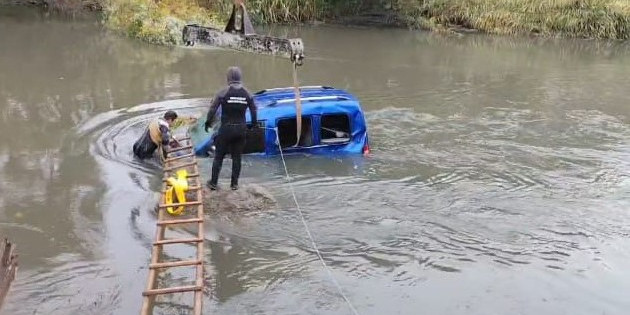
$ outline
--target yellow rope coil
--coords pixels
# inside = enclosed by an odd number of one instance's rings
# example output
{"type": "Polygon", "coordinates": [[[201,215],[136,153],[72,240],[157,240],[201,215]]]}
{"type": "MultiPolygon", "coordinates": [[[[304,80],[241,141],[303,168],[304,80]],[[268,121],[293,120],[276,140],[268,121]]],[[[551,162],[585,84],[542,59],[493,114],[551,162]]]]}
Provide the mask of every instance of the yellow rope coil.
{"type": "MultiPolygon", "coordinates": [[[[184,169],[176,171],[177,179],[170,177],[167,179],[167,183],[171,186],[165,191],[165,204],[169,205],[174,203],[172,199],[177,198],[177,203],[185,203],[186,199],[185,194],[188,189],[187,173],[188,172],[184,169]]],[[[177,208],[171,207],[167,207],[167,212],[172,215],[181,215],[183,212],[185,206],[178,206],[177,208]]]]}

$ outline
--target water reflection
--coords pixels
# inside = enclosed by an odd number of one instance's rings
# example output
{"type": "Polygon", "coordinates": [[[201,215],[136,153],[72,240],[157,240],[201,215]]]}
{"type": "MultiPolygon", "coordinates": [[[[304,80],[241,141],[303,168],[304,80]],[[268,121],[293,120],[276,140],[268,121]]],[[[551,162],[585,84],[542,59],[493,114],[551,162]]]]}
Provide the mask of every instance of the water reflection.
{"type": "MultiPolygon", "coordinates": [[[[371,157],[287,157],[287,164],[298,198],[322,253],[347,294],[363,314],[416,313],[419,308],[429,313],[469,314],[504,313],[518,309],[528,313],[622,314],[630,306],[625,298],[630,277],[626,267],[629,229],[630,167],[630,110],[625,80],[630,54],[624,43],[471,36],[456,38],[402,30],[349,29],[336,27],[305,27],[298,30],[307,47],[307,63],[299,70],[303,85],[324,84],[348,89],[360,98],[366,111],[372,150],[371,157]]],[[[20,274],[6,308],[10,314],[131,313],[139,310],[155,223],[153,210],[160,185],[157,167],[134,160],[129,148],[149,120],[172,108],[186,114],[205,114],[209,97],[225,84],[224,72],[229,64],[242,66],[246,84],[252,91],[291,84],[291,65],[284,59],[207,49],[156,47],[107,34],[91,19],[69,20],[3,7],[0,11],[0,205],[0,233],[15,240],[20,250],[20,274]]],[[[268,188],[278,200],[278,208],[244,213],[209,213],[207,229],[206,309],[217,313],[340,314],[348,311],[315,256],[297,215],[279,158],[245,158],[242,182],[268,188]]],[[[157,310],[165,314],[183,312],[188,304],[185,296],[164,299],[157,310]]],[[[174,272],[162,281],[186,282],[185,273],[174,272]]],[[[166,252],[170,256],[190,255],[190,247],[166,252]]],[[[210,160],[203,160],[202,173],[209,174],[210,160]]],[[[173,232],[185,238],[187,229],[173,232]]],[[[294,31],[281,27],[270,32],[294,31]]]]}

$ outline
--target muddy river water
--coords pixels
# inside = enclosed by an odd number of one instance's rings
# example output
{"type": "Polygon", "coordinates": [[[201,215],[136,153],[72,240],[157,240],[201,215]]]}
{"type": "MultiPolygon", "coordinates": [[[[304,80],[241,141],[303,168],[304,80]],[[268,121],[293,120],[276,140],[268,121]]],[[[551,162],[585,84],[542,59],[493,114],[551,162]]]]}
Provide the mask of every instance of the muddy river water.
{"type": "MultiPolygon", "coordinates": [[[[491,37],[478,35],[451,37],[415,31],[322,26],[270,29],[274,34],[303,37],[308,57],[299,74],[304,85],[330,85],[346,89],[360,98],[367,118],[372,152],[369,157],[289,157],[287,163],[299,202],[323,255],[343,290],[360,314],[629,314],[630,296],[630,47],[623,43],[553,39],[491,37]]],[[[161,174],[158,168],[134,160],[130,148],[148,121],[170,108],[189,115],[205,114],[209,99],[225,82],[224,72],[230,64],[242,66],[245,83],[252,91],[291,85],[291,69],[288,60],[220,50],[154,46],[104,32],[94,18],[56,18],[33,9],[0,8],[0,235],[18,243],[20,270],[2,311],[6,314],[137,314],[141,307],[156,219],[152,211],[157,202],[161,174]]],[[[204,309],[206,314],[352,314],[315,255],[294,207],[280,158],[244,158],[241,185],[263,186],[278,202],[272,210],[209,212],[206,227],[206,290],[204,309]]],[[[156,307],[156,314],[186,314],[190,299],[184,295],[165,300],[156,307]]],[[[225,163],[221,184],[228,186],[229,160],[225,163]]],[[[203,173],[209,174],[210,161],[201,159],[203,173]]],[[[168,281],[184,281],[186,277],[174,274],[168,281]]]]}

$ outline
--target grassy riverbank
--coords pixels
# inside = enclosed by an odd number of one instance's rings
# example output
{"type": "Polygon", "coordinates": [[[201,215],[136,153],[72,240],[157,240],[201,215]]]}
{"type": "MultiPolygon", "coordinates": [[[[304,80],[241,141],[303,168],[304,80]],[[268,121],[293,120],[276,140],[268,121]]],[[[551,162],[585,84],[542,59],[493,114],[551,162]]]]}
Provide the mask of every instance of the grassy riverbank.
{"type": "Polygon", "coordinates": [[[625,39],[630,38],[630,1],[626,0],[423,0],[398,0],[400,14],[408,18],[411,23],[435,27],[456,26],[496,34],[538,34],[546,36],[559,36],[590,38],[625,39]]]}
{"type": "Polygon", "coordinates": [[[219,25],[219,18],[214,12],[206,8],[199,6],[195,0],[161,0],[157,2],[150,0],[103,0],[104,23],[111,29],[122,32],[129,36],[139,38],[148,42],[159,44],[173,45],[180,44],[183,27],[187,24],[197,23],[203,25],[219,25]]]}
{"type": "MultiPolygon", "coordinates": [[[[493,34],[535,34],[545,36],[557,36],[608,39],[630,39],[630,0],[307,0],[249,0],[245,2],[255,24],[270,23],[287,23],[321,21],[355,24],[362,23],[380,26],[406,26],[440,31],[452,29],[471,29],[493,34]]],[[[232,0],[21,0],[8,1],[45,2],[51,7],[67,8],[73,5],[102,8],[105,23],[109,28],[153,43],[164,44],[179,44],[183,26],[188,23],[198,23],[204,25],[223,26],[230,13],[232,0]]]]}
{"type": "MultiPolygon", "coordinates": [[[[357,0],[251,0],[246,2],[250,11],[260,22],[268,23],[325,20],[335,21],[345,17],[368,15],[368,24],[406,26],[435,30],[443,30],[453,28],[471,29],[493,34],[536,34],[546,36],[560,36],[586,38],[625,39],[630,38],[630,0],[365,0],[361,1],[357,0]]],[[[349,23],[362,21],[358,19],[348,19],[349,23]]]]}

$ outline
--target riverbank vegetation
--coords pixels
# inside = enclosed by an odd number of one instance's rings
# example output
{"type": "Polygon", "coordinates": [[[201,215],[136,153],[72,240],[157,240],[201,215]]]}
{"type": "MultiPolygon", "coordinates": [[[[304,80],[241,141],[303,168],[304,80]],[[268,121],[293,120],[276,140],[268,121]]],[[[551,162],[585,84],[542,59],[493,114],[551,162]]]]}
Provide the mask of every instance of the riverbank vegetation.
{"type": "Polygon", "coordinates": [[[630,1],[626,0],[398,0],[400,13],[414,23],[436,27],[445,27],[456,26],[496,34],[538,34],[546,36],[553,36],[557,35],[571,37],[592,38],[625,39],[630,38],[630,1]]]}
{"type": "Polygon", "coordinates": [[[123,32],[129,36],[139,38],[148,42],[159,44],[174,45],[181,43],[182,28],[187,24],[197,23],[203,25],[218,25],[219,18],[214,12],[206,8],[199,6],[195,0],[162,0],[158,1],[150,0],[103,0],[104,23],[111,29],[123,32]]]}
{"type": "MultiPolygon", "coordinates": [[[[246,0],[246,6],[255,24],[309,22],[318,21],[387,26],[401,26],[443,31],[457,29],[468,29],[494,34],[534,34],[544,36],[558,36],[605,39],[630,39],[630,0],[246,0]]],[[[166,44],[179,44],[183,25],[191,23],[221,27],[229,16],[233,0],[23,0],[47,2],[50,6],[67,7],[74,2],[103,9],[105,24],[110,28],[153,43],[166,44]]]]}
{"type": "Polygon", "coordinates": [[[546,36],[559,36],[589,38],[624,39],[630,38],[630,0],[361,0],[248,0],[247,7],[256,20],[263,23],[296,22],[323,20],[338,21],[345,17],[358,17],[354,19],[348,19],[349,23],[365,21],[372,25],[406,26],[434,30],[457,29],[469,29],[494,34],[534,34],[546,36]],[[367,17],[362,21],[361,16],[367,17]]]}

